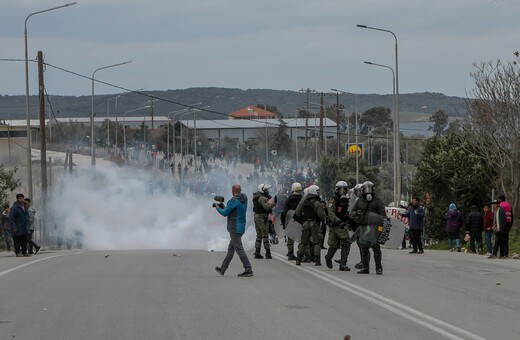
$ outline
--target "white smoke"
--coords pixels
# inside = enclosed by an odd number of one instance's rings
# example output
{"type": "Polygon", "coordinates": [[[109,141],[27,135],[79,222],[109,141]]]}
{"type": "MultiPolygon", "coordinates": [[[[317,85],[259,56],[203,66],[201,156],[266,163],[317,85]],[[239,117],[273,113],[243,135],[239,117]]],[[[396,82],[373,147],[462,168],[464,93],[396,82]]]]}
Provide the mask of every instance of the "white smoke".
{"type": "MultiPolygon", "coordinates": [[[[53,216],[59,229],[63,227],[64,237],[70,237],[79,230],[83,233],[85,246],[89,249],[115,250],[122,249],[203,249],[219,251],[228,249],[229,237],[226,228],[226,218],[219,215],[212,207],[213,195],[206,197],[176,196],[171,179],[165,173],[110,166],[98,166],[94,172],[88,168],[78,169],[74,175],[62,177],[52,200],[53,216]]],[[[244,246],[248,250],[254,247],[254,232],[252,214],[248,214],[246,233],[243,238],[244,246]]],[[[231,195],[231,187],[228,192],[215,194],[226,196],[226,201],[231,195]]]]}

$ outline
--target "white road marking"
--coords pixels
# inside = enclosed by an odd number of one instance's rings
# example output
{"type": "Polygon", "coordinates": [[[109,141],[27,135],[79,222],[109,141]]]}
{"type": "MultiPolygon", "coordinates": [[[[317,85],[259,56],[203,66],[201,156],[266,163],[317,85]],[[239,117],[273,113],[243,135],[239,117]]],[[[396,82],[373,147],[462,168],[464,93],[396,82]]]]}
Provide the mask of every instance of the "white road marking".
{"type": "Polygon", "coordinates": [[[30,265],[33,264],[47,260],[55,258],[64,256],[73,255],[84,253],[84,251],[82,252],[72,253],[56,255],[38,259],[39,260],[34,260],[20,265],[1,272],[0,271],[0,276],[3,276],[7,274],[15,271],[30,265]]]}
{"type": "MultiPolygon", "coordinates": [[[[450,339],[458,340],[465,339],[486,340],[479,336],[426,314],[415,309],[351,283],[343,279],[338,278],[325,272],[314,269],[307,266],[293,266],[337,287],[362,298],[413,322],[425,327],[450,339]],[[451,331],[459,334],[459,336],[449,333],[451,331]]],[[[285,256],[278,253],[272,252],[272,255],[277,259],[283,262],[292,263],[286,260],[285,256]]]]}

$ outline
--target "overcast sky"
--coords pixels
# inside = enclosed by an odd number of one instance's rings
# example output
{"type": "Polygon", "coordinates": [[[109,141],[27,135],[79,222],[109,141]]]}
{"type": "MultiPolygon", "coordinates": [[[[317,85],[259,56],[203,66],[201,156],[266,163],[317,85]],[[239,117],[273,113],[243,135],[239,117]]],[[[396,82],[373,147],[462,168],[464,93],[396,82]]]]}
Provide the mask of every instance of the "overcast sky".
{"type": "MultiPolygon", "coordinates": [[[[325,91],[335,88],[351,92],[385,94],[392,93],[391,70],[363,64],[365,60],[395,67],[394,40],[391,34],[355,27],[360,24],[391,30],[397,35],[399,51],[399,93],[436,92],[463,97],[473,85],[469,74],[474,70],[473,62],[513,58],[513,52],[520,49],[520,1],[513,0],[275,0],[79,0],[77,5],[33,16],[28,21],[29,59],[35,58],[38,50],[43,50],[45,62],[88,76],[97,68],[129,60],[130,64],[96,72],[96,79],[132,89],[163,90],[196,87],[224,87],[228,88],[297,90],[308,88],[325,91]]],[[[31,13],[64,4],[69,0],[2,0],[0,8],[0,59],[24,59],[24,19],[31,13]]],[[[47,92],[52,95],[87,95],[91,93],[91,81],[48,67],[45,74],[47,92]]],[[[25,94],[24,62],[0,61],[0,95],[25,94]]],[[[31,94],[37,94],[36,64],[30,63],[31,94]]],[[[102,84],[96,86],[96,94],[118,93],[122,91],[102,84]]]]}

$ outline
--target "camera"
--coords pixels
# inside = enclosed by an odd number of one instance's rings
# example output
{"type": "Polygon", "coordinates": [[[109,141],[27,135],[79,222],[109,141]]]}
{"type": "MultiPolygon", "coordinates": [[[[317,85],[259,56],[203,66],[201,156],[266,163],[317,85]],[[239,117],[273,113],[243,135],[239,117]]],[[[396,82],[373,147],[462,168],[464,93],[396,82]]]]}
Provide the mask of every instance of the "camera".
{"type": "Polygon", "coordinates": [[[224,202],[225,200],[223,196],[216,196],[215,195],[214,200],[215,201],[212,206],[214,207],[218,207],[217,206],[222,209],[226,208],[225,207],[224,202]]]}

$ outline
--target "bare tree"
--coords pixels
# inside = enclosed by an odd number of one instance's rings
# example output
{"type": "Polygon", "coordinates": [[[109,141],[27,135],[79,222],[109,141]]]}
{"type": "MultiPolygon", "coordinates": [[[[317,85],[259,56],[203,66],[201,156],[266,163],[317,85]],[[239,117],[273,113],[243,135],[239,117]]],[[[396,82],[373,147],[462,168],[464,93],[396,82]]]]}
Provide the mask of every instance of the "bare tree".
{"type": "Polygon", "coordinates": [[[468,115],[465,128],[473,143],[475,152],[487,161],[499,174],[495,179],[495,185],[506,195],[514,210],[515,215],[519,216],[520,194],[520,68],[516,61],[503,62],[499,60],[495,62],[484,62],[473,65],[478,69],[470,74],[475,83],[475,88],[468,93],[474,100],[468,101],[468,115]]]}

